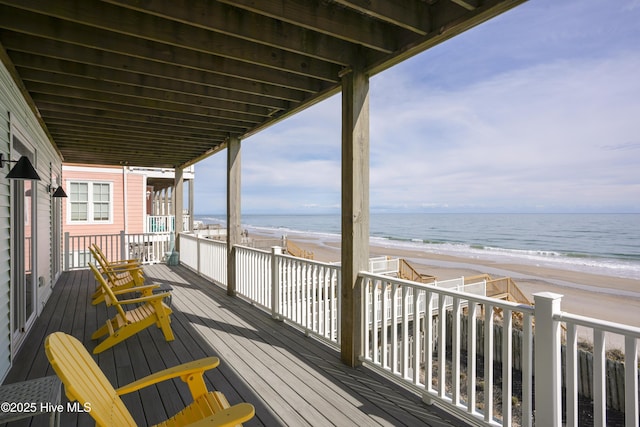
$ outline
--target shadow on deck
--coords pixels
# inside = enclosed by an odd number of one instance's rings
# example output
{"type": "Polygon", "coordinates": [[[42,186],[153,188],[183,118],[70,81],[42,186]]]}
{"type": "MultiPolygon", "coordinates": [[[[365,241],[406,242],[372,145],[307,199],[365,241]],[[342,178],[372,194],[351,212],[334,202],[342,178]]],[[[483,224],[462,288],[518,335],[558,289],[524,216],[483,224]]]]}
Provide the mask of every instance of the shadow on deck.
{"type": "MultiPolygon", "coordinates": [[[[255,405],[256,415],[246,426],[325,426],[329,425],[346,426],[449,426],[462,424],[439,409],[426,405],[414,394],[365,368],[349,368],[341,362],[339,352],[283,323],[272,320],[269,315],[238,298],[228,297],[224,290],[181,266],[152,265],[144,267],[148,282],[165,282],[173,288],[172,309],[172,326],[177,340],[169,343],[165,341],[160,330],[152,327],[96,356],[96,361],[116,388],[152,372],[208,355],[220,357],[222,366],[206,373],[208,388],[223,391],[231,404],[245,401],[255,405]]],[[[41,315],[37,320],[5,380],[6,384],[54,374],[45,356],[43,345],[44,338],[51,332],[64,331],[80,339],[91,352],[97,343],[90,340],[91,334],[107,320],[107,310],[103,303],[96,307],[90,305],[90,294],[95,288],[95,281],[88,270],[63,273],[41,315]]],[[[190,401],[190,394],[185,384],[175,379],[123,397],[138,425],[157,424],[182,408],[190,401]]],[[[62,412],[61,426],[85,426],[94,425],[90,415],[62,412]]],[[[13,426],[48,426],[48,415],[7,424],[13,426]]]]}

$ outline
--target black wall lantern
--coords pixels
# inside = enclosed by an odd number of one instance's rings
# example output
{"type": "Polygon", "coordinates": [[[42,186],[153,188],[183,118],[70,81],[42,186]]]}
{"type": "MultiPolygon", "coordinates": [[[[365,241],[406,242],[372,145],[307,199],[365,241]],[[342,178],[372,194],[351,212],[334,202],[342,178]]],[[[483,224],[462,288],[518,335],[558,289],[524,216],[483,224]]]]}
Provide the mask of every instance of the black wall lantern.
{"type": "Polygon", "coordinates": [[[10,179],[23,180],[41,180],[38,174],[29,160],[26,156],[21,156],[19,160],[16,161],[4,159],[4,155],[0,153],[0,169],[4,167],[6,163],[16,163],[12,169],[9,172],[6,177],[10,179]]]}

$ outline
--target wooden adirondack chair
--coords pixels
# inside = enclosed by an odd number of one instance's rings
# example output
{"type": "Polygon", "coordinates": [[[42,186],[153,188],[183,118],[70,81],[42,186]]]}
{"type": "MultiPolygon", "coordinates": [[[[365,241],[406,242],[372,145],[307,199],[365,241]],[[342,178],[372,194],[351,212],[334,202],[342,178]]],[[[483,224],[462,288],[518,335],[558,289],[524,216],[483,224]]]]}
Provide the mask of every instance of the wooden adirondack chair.
{"type": "Polygon", "coordinates": [[[112,261],[108,261],[108,259],[100,247],[96,243],[92,243],[89,247],[91,249],[92,247],[96,254],[102,258],[106,265],[113,267],[114,268],[123,267],[142,266],[139,260],[134,258],[130,259],[112,261]]]}
{"type": "Polygon", "coordinates": [[[94,332],[91,338],[95,340],[107,334],[109,335],[94,349],[93,353],[97,354],[130,337],[152,325],[156,324],[162,331],[167,341],[174,341],[174,336],[170,324],[171,308],[162,302],[164,298],[170,296],[170,292],[163,293],[123,300],[119,300],[111,287],[93,264],[89,265],[105,294],[105,303],[116,308],[117,312],[115,316],[107,321],[105,325],[94,332]],[[136,308],[126,311],[123,306],[129,304],[138,304],[136,308]]]}
{"type": "MultiPolygon", "coordinates": [[[[122,295],[135,293],[139,297],[144,297],[153,295],[155,291],[161,289],[161,283],[154,283],[146,285],[136,286],[131,286],[133,287],[126,286],[119,288],[110,283],[108,278],[102,273],[102,278],[112,290],[115,296],[119,298],[122,295]]],[[[94,294],[94,298],[91,304],[96,305],[100,302],[105,301],[106,294],[103,289],[98,277],[101,273],[97,267],[92,269],[97,283],[98,283],[96,292],[94,294]]]]}
{"type": "Polygon", "coordinates": [[[88,247],[93,257],[100,266],[101,270],[107,270],[118,277],[122,277],[131,274],[131,272],[137,272],[143,277],[143,268],[141,264],[137,262],[132,262],[120,263],[120,261],[113,263],[109,262],[97,245],[92,245],[88,247]]]}
{"type": "MultiPolygon", "coordinates": [[[[144,278],[141,266],[132,266],[129,267],[116,269],[106,264],[102,258],[96,253],[94,248],[88,247],[97,263],[100,265],[100,270],[106,277],[106,283],[115,291],[141,286],[144,284],[144,278]]],[[[105,293],[100,283],[92,295],[92,304],[95,305],[103,301],[105,297],[105,293]]]]}
{"type": "Polygon", "coordinates": [[[213,426],[222,427],[238,425],[252,418],[256,412],[252,404],[242,402],[231,407],[223,393],[216,391],[208,391],[203,378],[204,371],[217,367],[220,359],[211,357],[194,361],[161,371],[138,380],[126,386],[115,389],[78,339],[61,332],[54,332],[45,339],[45,352],[54,370],[65,386],[65,392],[70,402],[77,401],[83,406],[89,404],[90,410],[89,415],[96,421],[97,426],[110,427],[136,426],[135,421],[119,396],[136,391],[159,382],[179,377],[188,384],[194,401],[177,414],[157,426],[213,426]]]}

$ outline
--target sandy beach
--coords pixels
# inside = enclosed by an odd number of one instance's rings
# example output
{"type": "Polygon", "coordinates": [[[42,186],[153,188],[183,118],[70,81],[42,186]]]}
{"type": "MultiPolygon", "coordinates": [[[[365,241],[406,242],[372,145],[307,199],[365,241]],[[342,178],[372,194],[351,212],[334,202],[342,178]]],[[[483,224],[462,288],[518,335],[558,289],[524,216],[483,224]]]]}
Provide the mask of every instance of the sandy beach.
{"type": "MultiPolygon", "coordinates": [[[[459,257],[379,245],[373,243],[370,247],[370,256],[389,256],[403,258],[410,262],[418,272],[432,275],[442,280],[487,273],[494,277],[511,277],[525,294],[533,301],[533,293],[547,291],[563,294],[561,309],[566,312],[634,326],[640,328],[640,281],[631,279],[598,275],[567,270],[563,270],[532,265],[497,263],[486,260],[459,257]]],[[[315,260],[328,262],[340,260],[340,241],[301,234],[294,234],[287,237],[302,249],[313,252],[315,260]]],[[[621,336],[607,335],[607,348],[623,348],[623,340],[621,336]]],[[[580,337],[591,341],[591,333],[581,330],[580,337]]]]}

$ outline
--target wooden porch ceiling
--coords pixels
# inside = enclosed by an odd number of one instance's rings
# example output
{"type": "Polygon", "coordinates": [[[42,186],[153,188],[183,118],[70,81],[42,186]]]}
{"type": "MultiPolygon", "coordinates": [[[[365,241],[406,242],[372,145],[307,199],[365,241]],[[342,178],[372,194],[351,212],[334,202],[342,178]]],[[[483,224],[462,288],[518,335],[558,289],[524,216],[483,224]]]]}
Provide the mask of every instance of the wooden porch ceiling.
{"type": "Polygon", "coordinates": [[[357,65],[371,76],[425,50],[525,1],[521,0],[203,0],[0,0],[0,56],[28,96],[66,162],[79,163],[163,167],[188,166],[222,149],[230,136],[244,138],[333,94],[341,89],[341,76],[357,65]]]}

